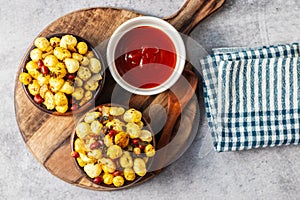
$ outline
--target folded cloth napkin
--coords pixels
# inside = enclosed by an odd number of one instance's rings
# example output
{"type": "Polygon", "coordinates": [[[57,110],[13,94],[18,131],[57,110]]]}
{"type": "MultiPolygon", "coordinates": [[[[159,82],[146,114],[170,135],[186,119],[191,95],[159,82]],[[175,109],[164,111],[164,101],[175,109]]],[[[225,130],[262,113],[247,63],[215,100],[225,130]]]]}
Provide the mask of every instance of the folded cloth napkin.
{"type": "Polygon", "coordinates": [[[214,140],[214,146],[217,151],[232,151],[262,147],[271,146],[277,146],[285,144],[300,144],[299,136],[300,112],[299,104],[300,102],[300,68],[299,49],[298,43],[294,43],[289,45],[267,46],[252,49],[246,48],[215,49],[213,54],[200,61],[203,70],[204,90],[204,96],[207,116],[214,140]]]}

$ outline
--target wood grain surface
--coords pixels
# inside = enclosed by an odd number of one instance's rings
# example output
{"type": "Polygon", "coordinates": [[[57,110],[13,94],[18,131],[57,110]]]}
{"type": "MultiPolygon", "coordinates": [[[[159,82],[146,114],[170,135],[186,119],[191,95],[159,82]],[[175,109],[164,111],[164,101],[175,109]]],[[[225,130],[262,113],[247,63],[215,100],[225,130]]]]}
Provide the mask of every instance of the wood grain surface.
{"type": "MultiPolygon", "coordinates": [[[[31,152],[40,163],[51,173],[61,179],[72,184],[86,188],[96,190],[111,190],[92,183],[81,174],[76,168],[73,159],[70,155],[71,150],[70,145],[70,137],[76,123],[81,114],[70,116],[58,116],[50,115],[41,111],[32,104],[26,96],[21,84],[16,77],[15,90],[15,110],[17,122],[24,141],[31,152]]],[[[41,32],[38,36],[45,36],[55,33],[68,33],[77,35],[86,39],[101,52],[103,57],[105,57],[105,49],[107,41],[115,29],[124,22],[135,17],[141,16],[141,14],[126,10],[109,8],[93,8],[76,11],[63,16],[52,23],[41,32]]],[[[162,109],[155,109],[155,105],[165,108],[167,107],[168,92],[153,96],[147,96],[131,95],[116,85],[106,68],[107,75],[103,91],[99,98],[95,100],[94,106],[112,102],[131,106],[141,110],[151,121],[151,125],[157,123],[164,119],[160,118],[162,109]]],[[[188,0],[182,8],[175,14],[165,19],[182,32],[188,34],[199,22],[217,9],[223,4],[224,0],[188,0]]],[[[168,164],[183,153],[195,135],[196,131],[194,120],[197,116],[198,102],[196,93],[190,102],[186,107],[173,130],[173,136],[172,145],[176,145],[176,150],[169,157],[168,164]]],[[[139,183],[146,181],[155,176],[157,172],[149,172],[139,183]]],[[[23,61],[21,63],[19,72],[20,72],[23,61]]],[[[159,140],[159,133],[156,138],[159,140]]]]}

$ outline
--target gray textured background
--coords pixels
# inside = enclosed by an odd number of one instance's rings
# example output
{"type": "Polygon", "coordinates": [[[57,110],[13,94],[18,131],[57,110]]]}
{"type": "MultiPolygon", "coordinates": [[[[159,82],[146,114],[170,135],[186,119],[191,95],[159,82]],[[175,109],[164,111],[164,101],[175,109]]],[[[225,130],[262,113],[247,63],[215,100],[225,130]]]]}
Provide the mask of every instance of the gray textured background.
{"type": "MultiPolygon", "coordinates": [[[[0,57],[1,61],[0,70],[0,199],[99,199],[159,199],[300,199],[300,151],[299,146],[293,146],[260,150],[254,150],[235,153],[218,153],[214,152],[211,139],[206,120],[201,121],[201,128],[193,144],[182,157],[158,176],[145,184],[131,189],[114,192],[100,192],[83,189],[70,185],[53,176],[35,160],[26,147],[22,139],[15,121],[13,97],[14,83],[17,68],[29,44],[44,27],[54,20],[65,14],[78,9],[99,6],[109,6],[128,9],[151,15],[163,17],[172,14],[183,4],[183,0],[132,0],[128,1],[120,0],[91,0],[87,1],[57,0],[49,1],[1,0],[0,13],[0,45],[0,57]]],[[[271,1],[263,0],[227,0],[223,8],[200,24],[191,35],[195,40],[203,45],[209,52],[211,48],[227,46],[255,46],[300,41],[300,1],[292,0],[275,0],[271,1]]]]}

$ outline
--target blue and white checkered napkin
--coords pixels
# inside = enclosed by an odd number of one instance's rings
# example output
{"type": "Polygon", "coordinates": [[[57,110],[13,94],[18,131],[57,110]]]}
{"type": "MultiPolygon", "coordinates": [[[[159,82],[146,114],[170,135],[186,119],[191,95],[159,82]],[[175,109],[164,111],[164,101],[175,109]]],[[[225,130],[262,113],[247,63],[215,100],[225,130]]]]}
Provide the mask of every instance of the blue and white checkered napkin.
{"type": "Polygon", "coordinates": [[[266,46],[254,49],[244,48],[216,49],[213,54],[200,61],[203,70],[204,86],[204,94],[207,116],[214,140],[214,144],[216,151],[232,151],[262,147],[292,144],[300,144],[300,133],[299,129],[300,121],[300,70],[299,47],[299,43],[288,44],[290,45],[266,46]]]}

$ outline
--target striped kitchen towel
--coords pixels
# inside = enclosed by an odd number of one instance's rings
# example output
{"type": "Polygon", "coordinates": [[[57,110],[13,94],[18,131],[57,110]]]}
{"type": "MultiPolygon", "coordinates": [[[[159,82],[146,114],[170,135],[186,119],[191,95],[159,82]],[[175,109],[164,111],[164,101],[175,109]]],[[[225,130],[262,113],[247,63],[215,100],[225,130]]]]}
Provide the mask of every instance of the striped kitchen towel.
{"type": "Polygon", "coordinates": [[[204,86],[204,94],[207,116],[214,140],[214,146],[217,151],[231,151],[261,147],[272,146],[276,146],[286,144],[299,144],[299,111],[298,106],[300,98],[298,93],[300,84],[299,58],[299,45],[295,43],[289,45],[267,46],[254,49],[230,49],[230,52],[215,50],[215,54],[209,56],[201,61],[201,65],[203,70],[204,86]]]}

